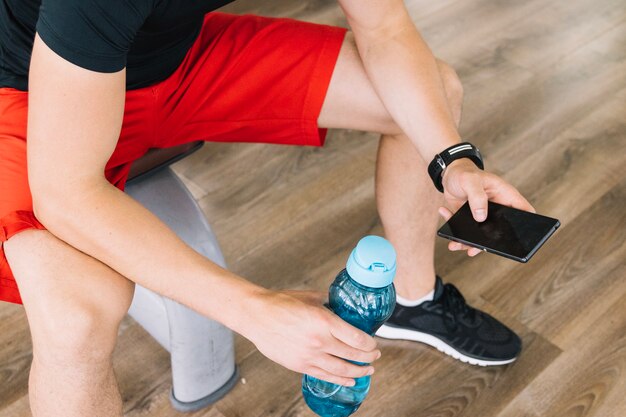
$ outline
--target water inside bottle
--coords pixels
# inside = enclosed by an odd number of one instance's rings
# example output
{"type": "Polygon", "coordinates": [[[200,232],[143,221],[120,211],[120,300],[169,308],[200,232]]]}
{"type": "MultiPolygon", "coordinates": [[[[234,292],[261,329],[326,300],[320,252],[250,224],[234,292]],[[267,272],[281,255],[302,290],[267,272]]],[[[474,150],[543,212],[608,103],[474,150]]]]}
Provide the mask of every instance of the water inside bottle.
{"type": "Polygon", "coordinates": [[[320,416],[325,417],[347,417],[357,410],[367,395],[370,385],[370,376],[355,379],[355,386],[350,387],[346,387],[324,381],[305,375],[303,378],[303,388],[302,390],[305,401],[311,410],[320,416]]]}

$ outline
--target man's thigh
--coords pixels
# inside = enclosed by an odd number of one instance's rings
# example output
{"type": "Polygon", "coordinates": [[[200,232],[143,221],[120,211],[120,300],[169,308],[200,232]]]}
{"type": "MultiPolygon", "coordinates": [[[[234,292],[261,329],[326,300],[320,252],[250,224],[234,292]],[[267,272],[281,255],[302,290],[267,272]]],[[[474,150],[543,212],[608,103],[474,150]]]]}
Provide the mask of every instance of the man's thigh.
{"type": "Polygon", "coordinates": [[[346,36],[339,54],[323,105],[318,120],[319,125],[328,128],[343,128],[390,134],[396,134],[400,132],[382,103],[366,73],[355,43],[353,34],[349,32],[346,36]]]}
{"type": "Polygon", "coordinates": [[[286,19],[277,19],[254,16],[238,16],[219,13],[211,13],[206,16],[202,31],[181,65],[171,77],[156,86],[158,115],[157,120],[157,143],[162,147],[171,146],[186,141],[201,140],[225,142],[255,142],[318,146],[324,144],[325,130],[319,128],[317,121],[345,34],[345,29],[286,19]]]}
{"type": "MultiPolygon", "coordinates": [[[[402,133],[384,106],[367,75],[356,46],[353,34],[349,31],[346,36],[336,63],[318,120],[319,126],[326,128],[343,128],[397,135],[402,133]]],[[[462,98],[462,88],[456,72],[444,61],[437,59],[439,71],[446,93],[450,109],[457,124],[460,118],[460,106],[462,98]]]]}

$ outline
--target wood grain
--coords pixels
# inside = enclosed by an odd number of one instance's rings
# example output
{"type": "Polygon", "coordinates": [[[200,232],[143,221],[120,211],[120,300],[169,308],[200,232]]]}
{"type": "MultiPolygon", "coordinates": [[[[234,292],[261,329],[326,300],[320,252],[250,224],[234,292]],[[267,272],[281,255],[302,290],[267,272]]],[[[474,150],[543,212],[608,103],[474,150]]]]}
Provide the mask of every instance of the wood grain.
{"type": "MultiPolygon", "coordinates": [[[[473,259],[445,250],[446,241],[438,240],[437,268],[446,280],[457,284],[471,303],[501,319],[522,336],[525,350],[517,362],[506,367],[482,368],[462,364],[425,346],[409,342],[379,341],[384,355],[378,362],[370,396],[357,415],[367,417],[621,417],[626,415],[626,192],[626,10],[622,0],[573,0],[508,2],[500,0],[406,0],[408,10],[435,53],[455,66],[464,84],[466,96],[461,134],[481,147],[488,167],[517,185],[540,211],[560,219],[563,227],[528,264],[523,265],[486,254],[473,259]]],[[[274,288],[309,288],[324,290],[343,264],[354,242],[367,233],[382,234],[375,204],[373,182],[377,135],[353,131],[331,131],[324,149],[250,144],[209,144],[174,167],[188,186],[216,230],[231,269],[255,282],[274,288]]],[[[201,417],[314,417],[302,400],[299,376],[265,359],[250,342],[238,336],[236,356],[243,378],[226,398],[209,408],[187,415],[201,417]]],[[[126,416],[183,416],[168,404],[171,381],[168,354],[130,318],[124,319],[114,359],[126,416]]],[[[21,307],[2,303],[0,307],[0,417],[29,417],[27,386],[32,353],[27,321],[21,307]]],[[[243,0],[227,5],[225,11],[287,17],[343,26],[347,24],[335,1],[323,0],[262,2],[243,0]]]]}

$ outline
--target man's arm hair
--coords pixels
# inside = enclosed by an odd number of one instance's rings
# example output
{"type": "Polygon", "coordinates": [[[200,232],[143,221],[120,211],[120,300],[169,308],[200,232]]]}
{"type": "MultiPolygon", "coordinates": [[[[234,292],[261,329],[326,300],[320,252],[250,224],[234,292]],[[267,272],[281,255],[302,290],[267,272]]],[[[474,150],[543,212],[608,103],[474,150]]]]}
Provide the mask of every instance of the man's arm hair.
{"type": "Polygon", "coordinates": [[[108,182],[104,174],[106,164],[115,149],[122,126],[125,96],[125,70],[114,73],[98,73],[81,68],[56,55],[38,36],[35,41],[29,77],[29,105],[27,146],[29,178],[35,214],[51,233],[72,246],[104,263],[121,274],[144,286],[181,302],[240,331],[237,311],[228,312],[229,307],[235,309],[240,299],[261,289],[212,263],[191,249],[157,218],[146,209],[108,182]],[[222,304],[206,302],[208,293],[219,299],[236,301],[222,304]]]}
{"type": "Polygon", "coordinates": [[[395,121],[402,130],[413,142],[424,159],[429,162],[435,154],[459,141],[459,136],[447,101],[443,82],[440,75],[436,59],[414,25],[402,0],[338,0],[354,33],[356,44],[367,74],[379,96],[395,121]]]}

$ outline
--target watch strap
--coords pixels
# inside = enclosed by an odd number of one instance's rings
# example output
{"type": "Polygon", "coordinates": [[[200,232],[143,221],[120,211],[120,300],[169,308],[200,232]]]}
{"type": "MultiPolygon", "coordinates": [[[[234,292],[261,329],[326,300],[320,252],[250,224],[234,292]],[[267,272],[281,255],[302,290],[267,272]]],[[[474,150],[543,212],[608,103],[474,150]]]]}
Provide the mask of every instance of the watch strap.
{"type": "Polygon", "coordinates": [[[480,170],[484,169],[484,165],[482,157],[478,148],[468,142],[463,142],[452,146],[437,154],[428,166],[428,172],[435,186],[440,192],[444,191],[442,180],[443,173],[449,164],[458,159],[463,158],[469,158],[480,170]]]}

